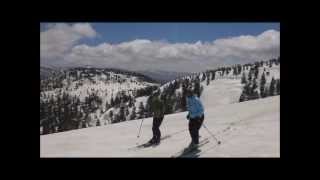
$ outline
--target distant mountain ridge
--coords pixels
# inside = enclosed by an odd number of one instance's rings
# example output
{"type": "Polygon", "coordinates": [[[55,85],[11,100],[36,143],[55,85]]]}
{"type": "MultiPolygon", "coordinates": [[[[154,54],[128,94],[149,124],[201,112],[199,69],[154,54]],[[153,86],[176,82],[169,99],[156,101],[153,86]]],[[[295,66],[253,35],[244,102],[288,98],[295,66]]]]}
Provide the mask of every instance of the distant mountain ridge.
{"type": "Polygon", "coordinates": [[[193,74],[189,72],[182,72],[164,71],[158,70],[156,71],[138,71],[138,72],[147,76],[157,81],[161,84],[164,84],[178,78],[184,77],[193,74]]]}
{"type": "Polygon", "coordinates": [[[130,75],[136,76],[141,78],[142,80],[153,83],[159,83],[161,82],[151,77],[146,74],[133,71],[126,70],[117,68],[100,68],[88,66],[71,67],[65,68],[55,68],[51,67],[41,66],[40,69],[40,75],[41,79],[44,79],[49,77],[53,75],[57,75],[59,73],[77,70],[86,70],[93,72],[91,73],[95,73],[97,71],[112,72],[130,75]]]}

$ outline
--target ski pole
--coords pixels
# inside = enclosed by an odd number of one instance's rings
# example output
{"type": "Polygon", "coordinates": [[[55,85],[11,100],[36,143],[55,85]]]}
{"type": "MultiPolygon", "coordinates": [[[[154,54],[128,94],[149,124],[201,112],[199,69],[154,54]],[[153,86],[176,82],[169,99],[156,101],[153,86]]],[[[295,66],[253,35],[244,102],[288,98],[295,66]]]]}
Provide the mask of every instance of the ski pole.
{"type": "Polygon", "coordinates": [[[140,135],[142,124],[144,120],[145,119],[142,119],[141,123],[138,134],[137,138],[141,137],[140,136],[140,135]]]}
{"type": "Polygon", "coordinates": [[[217,142],[219,144],[221,144],[221,140],[220,142],[210,131],[205,125],[204,123],[202,124],[203,126],[208,132],[217,142]]]}

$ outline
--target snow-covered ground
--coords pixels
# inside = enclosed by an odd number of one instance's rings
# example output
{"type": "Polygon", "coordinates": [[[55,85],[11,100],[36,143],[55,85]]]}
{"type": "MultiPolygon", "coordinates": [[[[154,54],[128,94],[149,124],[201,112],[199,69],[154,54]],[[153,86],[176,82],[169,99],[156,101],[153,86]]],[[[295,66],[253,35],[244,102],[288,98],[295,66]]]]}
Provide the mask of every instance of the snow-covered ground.
{"type": "MultiPolygon", "coordinates": [[[[206,130],[205,128],[200,128],[200,140],[207,137],[210,137],[210,142],[200,148],[199,157],[280,157],[280,96],[271,97],[238,103],[229,104],[227,103],[218,103],[221,105],[216,105],[212,96],[219,97],[211,91],[204,94],[203,99],[205,106],[205,119],[204,123],[217,138],[222,141],[221,145],[217,145],[215,141],[206,130]]],[[[166,115],[161,127],[162,136],[171,135],[171,137],[162,141],[159,146],[138,150],[132,150],[128,149],[147,141],[152,137],[152,118],[145,119],[142,128],[142,135],[138,140],[137,135],[141,120],[136,120],[113,124],[106,126],[94,127],[40,136],[40,156],[43,157],[169,157],[187,146],[190,142],[190,136],[187,127],[186,112],[166,115]]],[[[237,83],[230,80],[221,83],[227,84],[237,83]]],[[[231,101],[229,99],[220,102],[231,101]]],[[[212,87],[215,87],[213,82],[212,87]]],[[[235,92],[239,91],[234,89],[235,92]]]]}
{"type": "Polygon", "coordinates": [[[241,84],[241,80],[239,79],[216,79],[218,80],[211,81],[209,85],[204,85],[207,83],[205,82],[201,83],[204,88],[203,93],[202,91],[201,99],[205,107],[214,107],[227,104],[238,103],[242,90],[243,85],[241,84]]]}

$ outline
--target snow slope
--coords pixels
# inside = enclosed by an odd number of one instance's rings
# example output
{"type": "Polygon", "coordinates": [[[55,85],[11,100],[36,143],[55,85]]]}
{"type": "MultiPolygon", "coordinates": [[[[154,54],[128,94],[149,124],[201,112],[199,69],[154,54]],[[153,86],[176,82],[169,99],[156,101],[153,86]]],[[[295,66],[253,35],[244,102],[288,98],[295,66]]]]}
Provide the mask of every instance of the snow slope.
{"type": "Polygon", "coordinates": [[[241,80],[239,79],[217,79],[213,81],[211,81],[209,85],[205,85],[206,82],[201,83],[204,88],[203,93],[202,91],[201,99],[205,107],[214,107],[227,104],[238,103],[242,90],[243,85],[241,84],[241,80]]]}
{"type": "MultiPolygon", "coordinates": [[[[280,157],[280,96],[276,96],[239,103],[229,104],[220,103],[220,105],[205,100],[215,100],[208,94],[214,94],[209,91],[204,99],[205,109],[205,124],[218,139],[223,142],[219,147],[204,127],[200,129],[200,140],[206,137],[210,137],[210,142],[200,148],[200,152],[195,157],[280,157]]],[[[186,112],[166,115],[161,128],[162,136],[171,135],[171,137],[162,141],[160,145],[156,147],[151,147],[135,151],[129,149],[140,143],[146,142],[152,135],[152,118],[145,119],[142,128],[142,135],[138,140],[137,135],[141,120],[126,121],[121,123],[113,124],[106,126],[94,127],[40,136],[40,156],[43,157],[169,157],[187,146],[190,142],[190,137],[187,128],[186,112]]],[[[235,83],[231,81],[227,83],[235,83]]],[[[220,100],[223,102],[228,100],[220,100]]]]}

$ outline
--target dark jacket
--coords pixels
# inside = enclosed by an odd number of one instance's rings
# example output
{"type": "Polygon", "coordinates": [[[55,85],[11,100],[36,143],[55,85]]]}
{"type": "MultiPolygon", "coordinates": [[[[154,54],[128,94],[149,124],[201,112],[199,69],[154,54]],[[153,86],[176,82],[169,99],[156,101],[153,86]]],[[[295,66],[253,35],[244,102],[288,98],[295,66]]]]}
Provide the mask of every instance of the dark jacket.
{"type": "Polygon", "coordinates": [[[162,101],[157,97],[153,97],[152,101],[151,102],[151,111],[153,112],[153,116],[156,117],[163,117],[164,115],[165,109],[163,101],[162,101]]]}

